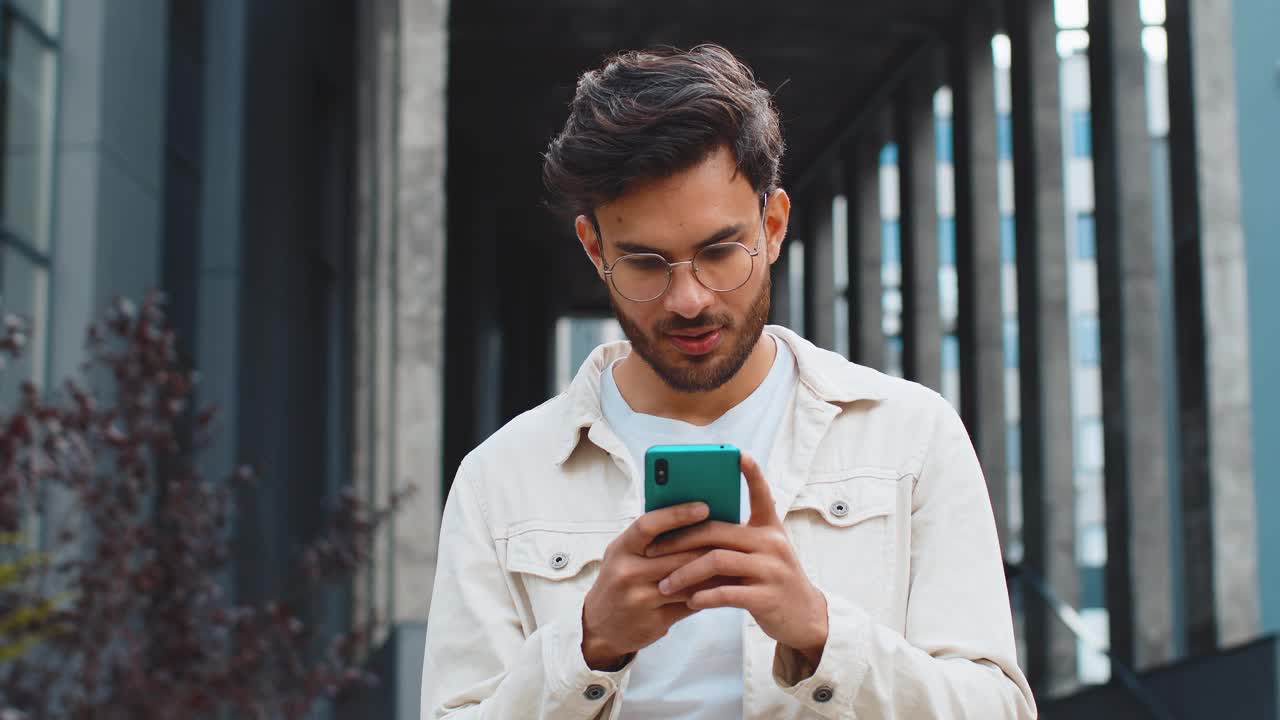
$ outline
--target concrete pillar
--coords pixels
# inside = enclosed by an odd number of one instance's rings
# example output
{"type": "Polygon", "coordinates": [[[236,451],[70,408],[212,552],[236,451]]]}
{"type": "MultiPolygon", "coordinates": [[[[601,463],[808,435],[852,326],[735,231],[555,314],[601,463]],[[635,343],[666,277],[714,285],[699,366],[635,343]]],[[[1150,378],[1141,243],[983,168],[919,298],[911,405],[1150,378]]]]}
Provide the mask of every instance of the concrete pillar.
{"type": "Polygon", "coordinates": [[[435,572],[435,553],[442,503],[440,470],[444,355],[443,324],[445,225],[445,85],[448,62],[447,23],[448,0],[404,0],[400,1],[395,219],[394,318],[394,424],[395,442],[394,471],[386,475],[397,489],[411,483],[418,487],[416,499],[390,528],[394,543],[390,618],[397,621],[426,618],[435,572]]]}
{"type": "Polygon", "coordinates": [[[1153,221],[1150,141],[1146,107],[1146,56],[1141,43],[1139,0],[1093,0],[1090,4],[1090,50],[1097,255],[1108,550],[1106,576],[1111,648],[1117,659],[1132,666],[1147,667],[1172,660],[1175,649],[1171,574],[1169,494],[1161,331],[1153,221]]]}
{"type": "Polygon", "coordinates": [[[1007,547],[1009,528],[1002,297],[1002,266],[998,196],[998,155],[996,128],[994,69],[991,45],[995,22],[987,13],[975,9],[957,28],[951,44],[950,80],[953,92],[956,244],[958,295],[957,335],[959,344],[961,391],[960,410],[985,473],[1002,545],[1007,547]]]}
{"type": "Polygon", "coordinates": [[[361,83],[358,174],[357,337],[355,470],[369,500],[380,504],[411,483],[418,492],[374,544],[375,569],[357,585],[357,612],[397,622],[426,618],[430,602],[442,500],[441,464],[444,272],[445,84],[447,69],[447,0],[382,0],[361,5],[361,83]]]}
{"type": "Polygon", "coordinates": [[[828,349],[835,348],[835,292],[834,287],[835,277],[833,269],[834,235],[832,203],[834,198],[833,185],[819,181],[801,198],[806,204],[804,211],[808,220],[805,250],[806,326],[807,338],[819,346],[828,349]]]}
{"type": "MultiPolygon", "coordinates": [[[[1079,582],[1075,551],[1072,403],[1064,222],[1064,182],[1058,54],[1053,0],[1009,0],[1006,7],[1012,50],[1011,74],[1017,252],[1024,537],[1026,566],[1041,575],[1062,599],[1078,606],[1079,582]]],[[[1056,695],[1072,689],[1076,684],[1076,642],[1070,631],[1052,618],[1040,598],[1027,597],[1028,675],[1039,695],[1056,695]]]]}
{"type": "Polygon", "coordinates": [[[1167,10],[1170,129],[1169,136],[1174,216],[1173,243],[1183,510],[1189,652],[1196,653],[1249,640],[1259,628],[1258,572],[1251,437],[1249,357],[1237,115],[1231,3],[1220,0],[1169,0],[1167,10]]]}
{"type": "Polygon", "coordinates": [[[898,99],[895,122],[899,148],[901,212],[904,376],[938,391],[941,387],[941,328],[938,273],[937,204],[937,167],[933,96],[937,86],[931,73],[924,71],[907,83],[898,99]]]}
{"type": "Polygon", "coordinates": [[[854,362],[877,369],[885,367],[885,342],[882,324],[883,307],[882,268],[882,227],[879,156],[883,141],[881,133],[873,132],[854,141],[847,147],[843,157],[848,237],[848,277],[849,331],[851,358],[854,362]]]}

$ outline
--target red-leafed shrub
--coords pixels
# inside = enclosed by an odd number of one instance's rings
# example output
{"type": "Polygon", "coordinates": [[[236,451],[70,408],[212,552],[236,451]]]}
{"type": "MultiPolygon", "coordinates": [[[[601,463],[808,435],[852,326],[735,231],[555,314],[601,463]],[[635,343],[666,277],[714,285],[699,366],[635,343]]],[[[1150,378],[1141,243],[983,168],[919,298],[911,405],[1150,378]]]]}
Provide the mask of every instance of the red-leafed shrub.
{"type": "MultiPolygon", "coordinates": [[[[226,595],[234,499],[240,486],[255,482],[253,470],[243,465],[224,477],[202,477],[196,459],[216,426],[216,411],[191,407],[196,375],[177,366],[174,332],[167,326],[161,298],[154,294],[139,305],[119,299],[89,332],[84,377],[49,395],[26,383],[14,407],[0,407],[0,718],[138,720],[215,717],[222,710],[237,718],[303,718],[325,699],[372,680],[358,664],[367,628],[330,638],[317,637],[296,606],[319,586],[344,581],[367,560],[373,534],[402,498],[379,510],[367,509],[350,491],[342,495],[315,540],[300,551],[294,570],[296,596],[261,605],[237,605],[226,595]]],[[[0,331],[0,360],[20,354],[27,339],[22,322],[9,317],[0,331]]]]}

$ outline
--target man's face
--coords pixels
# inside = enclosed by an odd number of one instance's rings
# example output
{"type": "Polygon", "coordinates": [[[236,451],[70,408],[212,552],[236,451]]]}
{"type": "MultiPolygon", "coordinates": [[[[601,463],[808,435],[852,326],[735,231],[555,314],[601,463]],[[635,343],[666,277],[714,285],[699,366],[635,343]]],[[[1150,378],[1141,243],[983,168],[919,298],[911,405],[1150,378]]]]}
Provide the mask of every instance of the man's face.
{"type": "Polygon", "coordinates": [[[632,253],[655,252],[671,262],[691,260],[700,248],[715,242],[738,242],[752,250],[759,249],[747,281],[738,289],[722,293],[707,288],[695,277],[689,264],[674,267],[669,288],[659,299],[637,303],[624,297],[609,283],[610,300],[619,322],[638,355],[673,389],[683,392],[706,392],[723,386],[741,369],[761,335],[770,308],[770,265],[776,260],[786,225],[790,202],[781,190],[770,195],[764,223],[761,217],[761,198],[737,171],[732,153],[721,148],[699,165],[671,177],[649,183],[597,209],[596,216],[604,246],[601,251],[590,219],[579,217],[576,224],[578,235],[604,280],[601,255],[605,264],[613,266],[621,256],[632,253]]]}

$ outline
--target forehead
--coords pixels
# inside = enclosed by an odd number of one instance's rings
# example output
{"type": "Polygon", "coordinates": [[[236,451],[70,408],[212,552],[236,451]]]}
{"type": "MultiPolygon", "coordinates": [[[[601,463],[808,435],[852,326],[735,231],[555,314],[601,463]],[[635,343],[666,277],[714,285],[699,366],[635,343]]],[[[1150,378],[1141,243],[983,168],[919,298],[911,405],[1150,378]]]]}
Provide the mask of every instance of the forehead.
{"type": "Polygon", "coordinates": [[[607,243],[640,243],[658,249],[675,248],[696,243],[727,226],[755,221],[760,201],[749,182],[737,170],[732,153],[722,148],[688,170],[636,187],[617,199],[599,207],[595,215],[607,243]]]}

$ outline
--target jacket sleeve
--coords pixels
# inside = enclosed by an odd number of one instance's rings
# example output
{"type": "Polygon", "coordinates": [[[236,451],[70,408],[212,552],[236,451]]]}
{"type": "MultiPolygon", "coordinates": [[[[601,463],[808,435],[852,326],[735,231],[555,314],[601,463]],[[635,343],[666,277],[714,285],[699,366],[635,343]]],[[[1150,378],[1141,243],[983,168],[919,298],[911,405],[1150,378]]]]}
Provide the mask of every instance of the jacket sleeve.
{"type": "Polygon", "coordinates": [[[442,518],[437,569],[427,629],[422,684],[421,718],[466,720],[522,718],[580,720],[609,717],[626,670],[610,673],[588,669],[581,652],[581,606],[525,635],[476,487],[464,461],[450,493],[442,518]]]}
{"type": "Polygon", "coordinates": [[[1017,663],[1011,612],[996,529],[983,475],[965,427],[949,403],[932,393],[934,430],[925,450],[913,491],[911,522],[911,564],[905,635],[880,624],[848,600],[828,593],[829,638],[817,668],[809,667],[801,655],[780,646],[775,654],[774,677],[780,687],[822,717],[846,720],[854,718],[988,720],[1032,720],[1037,714],[1032,693],[1017,663]]]}

